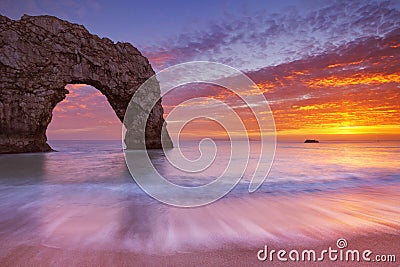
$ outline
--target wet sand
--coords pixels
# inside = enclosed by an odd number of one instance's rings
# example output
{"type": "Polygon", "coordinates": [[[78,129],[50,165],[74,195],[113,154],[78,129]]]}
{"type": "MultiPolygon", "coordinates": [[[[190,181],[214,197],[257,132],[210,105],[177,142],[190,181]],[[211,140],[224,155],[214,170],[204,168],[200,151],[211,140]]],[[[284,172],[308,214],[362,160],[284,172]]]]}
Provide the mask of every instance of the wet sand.
{"type": "Polygon", "coordinates": [[[400,234],[398,204],[398,186],[381,188],[369,188],[346,190],[342,192],[318,193],[284,196],[259,197],[255,196],[241,199],[224,199],[214,204],[198,209],[180,209],[158,204],[149,206],[133,205],[134,200],[122,201],[118,199],[111,203],[103,203],[104,198],[111,199],[111,195],[103,195],[97,199],[91,196],[89,204],[63,197],[59,202],[47,199],[36,209],[28,205],[28,213],[18,205],[3,207],[0,232],[0,266],[306,266],[398,266],[400,259],[400,234]],[[367,249],[372,251],[371,260],[376,255],[395,255],[397,262],[332,261],[326,256],[322,262],[305,261],[294,262],[290,259],[286,262],[281,262],[276,258],[262,262],[257,259],[257,252],[267,244],[270,250],[300,251],[314,249],[318,258],[323,249],[338,249],[336,242],[339,238],[345,238],[348,246],[342,251],[358,249],[361,253],[367,249]],[[128,203],[127,207],[119,207],[124,202],[128,203]],[[158,212],[146,215],[146,211],[158,212]]]}
{"type": "MultiPolygon", "coordinates": [[[[280,262],[277,260],[261,262],[256,257],[257,250],[235,247],[228,247],[223,249],[208,251],[185,253],[175,253],[167,255],[156,255],[142,254],[130,252],[119,252],[103,250],[68,250],[38,246],[20,246],[8,251],[5,244],[2,244],[1,254],[0,258],[1,266],[273,266],[345,266],[398,266],[400,258],[400,232],[397,234],[385,234],[379,235],[373,234],[369,234],[365,236],[359,236],[348,240],[349,249],[357,249],[361,251],[368,249],[373,251],[373,255],[380,254],[395,254],[397,262],[392,262],[376,263],[372,262],[368,263],[364,261],[357,262],[331,261],[326,258],[321,262],[280,262]]],[[[329,247],[336,248],[336,240],[332,240],[311,245],[305,246],[298,243],[284,244],[271,242],[270,247],[277,250],[282,249],[289,251],[293,249],[300,251],[304,249],[313,249],[320,251],[329,247]]]]}

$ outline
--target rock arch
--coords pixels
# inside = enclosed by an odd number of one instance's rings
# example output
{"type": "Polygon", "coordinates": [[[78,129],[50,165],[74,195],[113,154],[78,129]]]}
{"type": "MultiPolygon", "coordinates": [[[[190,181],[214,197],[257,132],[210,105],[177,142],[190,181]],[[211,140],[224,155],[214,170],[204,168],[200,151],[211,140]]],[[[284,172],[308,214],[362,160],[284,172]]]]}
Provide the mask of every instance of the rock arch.
{"type": "MultiPolygon", "coordinates": [[[[0,153],[27,152],[37,152],[50,151],[46,136],[46,129],[52,118],[52,111],[57,104],[65,98],[67,91],[64,85],[77,83],[91,85],[101,91],[105,96],[118,117],[122,122],[128,104],[133,94],[141,84],[154,74],[153,70],[147,59],[134,47],[128,43],[114,43],[106,38],[101,38],[88,32],[83,26],[67,22],[51,16],[30,16],[24,15],[18,22],[0,15],[0,71],[1,75],[0,94],[0,153]]],[[[146,126],[146,148],[161,148],[161,138],[164,142],[164,146],[172,146],[163,118],[163,110],[160,99],[154,107],[148,118],[146,126]]],[[[149,92],[149,98],[161,96],[158,87],[156,92],[149,92]]],[[[135,136],[135,130],[128,127],[128,131],[134,131],[128,136],[135,136]]]]}

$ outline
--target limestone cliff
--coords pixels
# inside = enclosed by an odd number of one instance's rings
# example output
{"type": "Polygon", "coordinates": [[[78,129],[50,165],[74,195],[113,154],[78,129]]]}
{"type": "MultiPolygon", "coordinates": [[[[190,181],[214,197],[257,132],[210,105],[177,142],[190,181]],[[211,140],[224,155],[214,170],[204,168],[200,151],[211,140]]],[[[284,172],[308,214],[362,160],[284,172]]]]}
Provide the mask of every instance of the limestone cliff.
{"type": "MultiPolygon", "coordinates": [[[[33,152],[50,151],[46,136],[46,129],[52,118],[52,111],[57,104],[65,98],[68,92],[65,88],[65,84],[78,83],[92,85],[104,94],[118,117],[122,122],[129,102],[133,94],[141,84],[154,74],[153,70],[147,59],[134,47],[128,43],[114,43],[106,38],[101,38],[88,32],[83,26],[67,22],[51,16],[30,16],[24,15],[18,22],[0,15],[0,71],[1,75],[0,94],[0,153],[33,152]]],[[[162,102],[158,101],[148,118],[146,126],[146,148],[160,148],[162,134],[167,146],[172,145],[164,124],[162,102]]],[[[160,93],[158,86],[156,92],[149,92],[149,97],[159,97],[160,93]]],[[[128,131],[135,131],[132,127],[127,126],[128,131]]],[[[136,136],[132,133],[128,136],[136,136]]]]}

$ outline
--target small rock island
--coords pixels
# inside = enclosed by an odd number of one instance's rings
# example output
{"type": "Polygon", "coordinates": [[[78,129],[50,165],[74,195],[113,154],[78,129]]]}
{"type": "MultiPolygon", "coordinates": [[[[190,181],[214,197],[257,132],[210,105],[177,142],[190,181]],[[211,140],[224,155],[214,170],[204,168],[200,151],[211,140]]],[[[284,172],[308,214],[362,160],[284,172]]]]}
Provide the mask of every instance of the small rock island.
{"type": "Polygon", "coordinates": [[[319,143],[319,141],[315,139],[307,139],[303,142],[306,143],[319,143]]]}

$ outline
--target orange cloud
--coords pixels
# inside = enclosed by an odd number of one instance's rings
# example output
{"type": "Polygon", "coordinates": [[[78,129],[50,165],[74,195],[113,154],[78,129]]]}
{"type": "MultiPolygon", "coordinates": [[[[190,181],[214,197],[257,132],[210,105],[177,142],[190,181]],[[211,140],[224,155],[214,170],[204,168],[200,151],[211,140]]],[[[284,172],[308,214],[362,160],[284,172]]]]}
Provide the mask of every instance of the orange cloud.
{"type": "Polygon", "coordinates": [[[364,60],[359,60],[361,61],[350,62],[344,63],[340,63],[328,65],[328,69],[329,68],[343,67],[346,66],[357,65],[364,62],[362,61],[364,60]]]}
{"type": "Polygon", "coordinates": [[[355,74],[351,76],[347,77],[342,77],[330,76],[326,78],[310,80],[306,82],[310,88],[321,87],[335,87],[352,85],[367,84],[373,84],[396,83],[400,83],[400,75],[396,73],[388,74],[377,73],[375,74],[355,74]]]}

